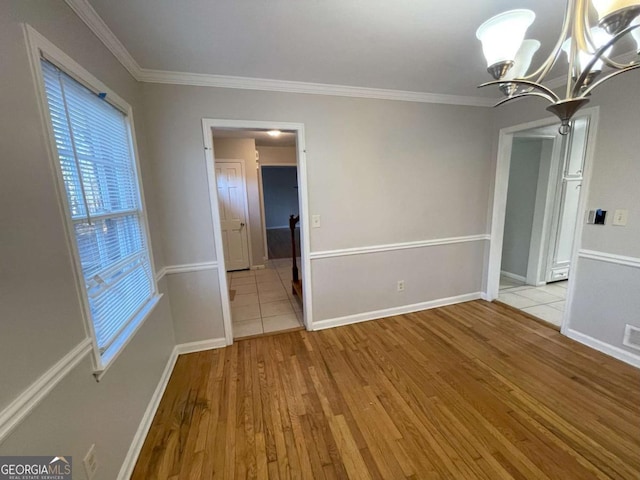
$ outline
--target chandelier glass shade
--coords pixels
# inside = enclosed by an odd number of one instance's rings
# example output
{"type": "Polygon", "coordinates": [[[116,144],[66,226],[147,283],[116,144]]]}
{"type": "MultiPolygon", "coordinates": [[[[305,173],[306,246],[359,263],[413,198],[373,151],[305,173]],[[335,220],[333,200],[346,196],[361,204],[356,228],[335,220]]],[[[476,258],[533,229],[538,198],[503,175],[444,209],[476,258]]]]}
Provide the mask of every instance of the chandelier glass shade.
{"type": "Polygon", "coordinates": [[[548,57],[537,69],[529,73],[533,57],[540,47],[540,41],[525,38],[527,30],[535,19],[535,13],[525,9],[517,9],[502,13],[489,19],[478,28],[475,36],[481,41],[488,71],[495,80],[483,84],[478,87],[496,85],[505,96],[496,106],[516,99],[533,96],[543,98],[551,104],[546,109],[557,115],[561,122],[560,133],[568,133],[573,115],[588,102],[591,92],[612,77],[640,67],[639,57],[627,63],[620,63],[610,57],[615,45],[623,38],[630,37],[635,41],[636,49],[640,56],[640,0],[568,0],[560,38],[548,57]],[[569,64],[564,97],[560,97],[543,83],[563,52],[566,53],[569,64]],[[591,2],[598,21],[591,21],[592,16],[591,2]]]}

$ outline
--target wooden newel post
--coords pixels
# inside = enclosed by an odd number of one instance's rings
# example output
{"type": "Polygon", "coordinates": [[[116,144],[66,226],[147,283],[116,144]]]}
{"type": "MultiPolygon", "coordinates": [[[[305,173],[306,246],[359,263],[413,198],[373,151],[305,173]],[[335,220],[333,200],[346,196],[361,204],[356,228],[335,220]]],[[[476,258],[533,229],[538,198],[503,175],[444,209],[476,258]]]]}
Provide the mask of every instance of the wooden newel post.
{"type": "Polygon", "coordinates": [[[295,231],[295,227],[299,220],[299,216],[290,215],[289,221],[289,225],[291,233],[292,257],[292,276],[293,282],[298,282],[299,280],[298,270],[296,256],[296,248],[295,231]]]}

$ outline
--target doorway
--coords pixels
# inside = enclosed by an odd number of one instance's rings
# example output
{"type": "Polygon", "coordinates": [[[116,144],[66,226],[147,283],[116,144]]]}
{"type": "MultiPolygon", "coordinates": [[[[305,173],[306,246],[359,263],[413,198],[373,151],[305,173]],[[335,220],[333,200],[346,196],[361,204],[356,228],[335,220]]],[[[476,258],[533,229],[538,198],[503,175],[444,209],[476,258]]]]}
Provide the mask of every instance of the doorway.
{"type": "Polygon", "coordinates": [[[501,130],[494,200],[487,295],[490,300],[498,300],[559,328],[564,324],[572,289],[572,270],[579,245],[586,203],[587,184],[597,120],[597,108],[585,109],[574,119],[570,135],[562,136],[557,133],[559,125],[553,118],[501,130]]]}
{"type": "Polygon", "coordinates": [[[260,175],[265,228],[266,248],[268,260],[296,257],[300,258],[300,231],[298,223],[290,224],[291,217],[299,217],[298,187],[297,170],[296,166],[266,165],[260,162],[260,175]]]}
{"type": "Polygon", "coordinates": [[[306,327],[311,323],[311,300],[308,231],[306,221],[306,168],[304,154],[304,129],[302,125],[265,122],[250,122],[204,119],[203,127],[215,245],[218,261],[219,279],[226,340],[229,345],[233,340],[306,327]],[[298,266],[301,270],[300,283],[304,288],[296,292],[292,287],[291,254],[286,258],[269,258],[265,233],[266,218],[262,198],[262,176],[259,152],[266,142],[273,148],[277,144],[271,139],[280,135],[291,143],[289,151],[298,186],[295,191],[300,224],[298,266]]]}

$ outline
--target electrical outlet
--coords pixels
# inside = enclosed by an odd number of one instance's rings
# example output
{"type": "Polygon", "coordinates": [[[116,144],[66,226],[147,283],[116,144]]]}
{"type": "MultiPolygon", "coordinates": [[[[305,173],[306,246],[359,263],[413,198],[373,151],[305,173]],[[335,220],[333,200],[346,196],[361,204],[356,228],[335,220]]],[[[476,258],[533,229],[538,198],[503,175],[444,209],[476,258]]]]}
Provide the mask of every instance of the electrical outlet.
{"type": "Polygon", "coordinates": [[[312,218],[312,227],[315,228],[319,228],[321,225],[321,220],[320,215],[313,215],[312,218]]]}
{"type": "Polygon", "coordinates": [[[96,453],[95,444],[93,444],[88,451],[83,460],[84,467],[87,475],[88,480],[92,480],[95,476],[97,471],[98,466],[96,453]]]}
{"type": "Polygon", "coordinates": [[[405,284],[404,280],[399,280],[397,283],[397,291],[400,292],[404,291],[405,289],[405,284]]]}

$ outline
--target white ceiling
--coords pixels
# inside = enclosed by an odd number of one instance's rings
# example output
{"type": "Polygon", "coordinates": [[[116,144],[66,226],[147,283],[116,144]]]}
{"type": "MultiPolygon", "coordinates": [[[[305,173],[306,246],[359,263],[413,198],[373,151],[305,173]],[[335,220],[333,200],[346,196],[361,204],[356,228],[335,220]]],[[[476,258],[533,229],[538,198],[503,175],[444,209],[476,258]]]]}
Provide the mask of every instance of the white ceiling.
{"type": "Polygon", "coordinates": [[[273,137],[268,134],[266,130],[231,129],[217,128],[212,129],[215,142],[215,138],[248,138],[255,139],[256,146],[294,147],[296,144],[296,132],[282,131],[278,137],[273,137]]]}
{"type": "Polygon", "coordinates": [[[468,96],[500,96],[494,89],[477,90],[475,85],[489,80],[479,42],[475,39],[475,30],[487,18],[502,11],[518,7],[531,8],[538,16],[528,35],[543,41],[543,47],[534,60],[539,62],[551,49],[559,33],[565,3],[560,0],[451,0],[447,1],[417,0],[132,0],[125,1],[89,0],[93,7],[142,68],[149,69],[296,81],[468,96]]]}

